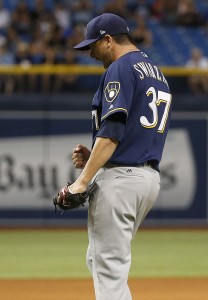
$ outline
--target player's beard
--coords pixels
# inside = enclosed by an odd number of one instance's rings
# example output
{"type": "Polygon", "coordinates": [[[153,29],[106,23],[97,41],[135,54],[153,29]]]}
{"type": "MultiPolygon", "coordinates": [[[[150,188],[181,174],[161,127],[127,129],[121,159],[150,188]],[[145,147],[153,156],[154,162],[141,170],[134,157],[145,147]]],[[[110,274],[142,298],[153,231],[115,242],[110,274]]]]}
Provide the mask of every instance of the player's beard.
{"type": "Polygon", "coordinates": [[[105,56],[104,54],[101,60],[105,69],[106,69],[111,65],[113,61],[111,60],[110,56],[106,54],[105,56]]]}
{"type": "Polygon", "coordinates": [[[113,60],[112,61],[111,56],[109,52],[103,51],[106,49],[103,49],[102,53],[101,51],[97,52],[99,51],[94,52],[96,51],[91,52],[91,57],[92,57],[97,60],[101,62],[102,62],[104,68],[106,69],[112,64],[113,60]]]}
{"type": "Polygon", "coordinates": [[[108,59],[110,58],[105,58],[99,59],[97,58],[95,59],[101,62],[102,62],[104,69],[108,69],[108,68],[111,64],[113,62],[108,59]]]}
{"type": "Polygon", "coordinates": [[[103,61],[103,65],[104,69],[108,69],[108,67],[112,64],[110,63],[104,63],[103,61]]]}

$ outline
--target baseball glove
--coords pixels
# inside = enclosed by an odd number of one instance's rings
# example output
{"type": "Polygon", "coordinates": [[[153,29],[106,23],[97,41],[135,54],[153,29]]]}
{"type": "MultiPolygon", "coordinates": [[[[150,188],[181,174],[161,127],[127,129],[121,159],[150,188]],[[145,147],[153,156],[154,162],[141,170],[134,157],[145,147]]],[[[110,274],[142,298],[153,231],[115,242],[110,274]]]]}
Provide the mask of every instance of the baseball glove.
{"type": "Polygon", "coordinates": [[[69,192],[68,188],[71,184],[72,183],[68,183],[58,194],[58,195],[53,198],[53,203],[55,206],[55,211],[56,213],[56,208],[57,206],[63,211],[75,209],[81,207],[79,206],[84,206],[88,198],[89,198],[93,195],[97,188],[98,187],[96,182],[93,182],[93,183],[89,185],[85,191],[81,193],[76,193],[74,194],[69,192]],[[62,199],[62,203],[59,203],[58,200],[59,197],[63,198],[62,199]]]}

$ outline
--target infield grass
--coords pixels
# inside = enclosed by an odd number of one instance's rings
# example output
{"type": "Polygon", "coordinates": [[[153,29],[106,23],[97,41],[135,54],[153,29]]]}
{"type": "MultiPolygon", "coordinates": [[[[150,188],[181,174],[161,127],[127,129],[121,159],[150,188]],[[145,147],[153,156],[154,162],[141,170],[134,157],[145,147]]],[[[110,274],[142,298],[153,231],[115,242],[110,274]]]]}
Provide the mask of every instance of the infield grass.
{"type": "MultiPolygon", "coordinates": [[[[89,278],[90,274],[86,266],[85,258],[88,241],[86,230],[49,230],[41,229],[39,230],[0,230],[0,279],[20,279],[27,278],[34,279],[49,278],[89,278]]],[[[130,275],[132,277],[208,277],[208,230],[141,230],[136,236],[132,244],[132,265],[130,275]]]]}

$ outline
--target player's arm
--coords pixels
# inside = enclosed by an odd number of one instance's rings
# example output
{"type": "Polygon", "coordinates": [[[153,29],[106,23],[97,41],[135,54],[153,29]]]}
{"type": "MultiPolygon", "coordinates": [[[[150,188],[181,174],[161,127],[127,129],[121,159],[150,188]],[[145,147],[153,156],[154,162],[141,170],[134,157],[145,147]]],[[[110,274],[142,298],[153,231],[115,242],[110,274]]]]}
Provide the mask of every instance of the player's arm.
{"type": "Polygon", "coordinates": [[[102,122],[101,127],[97,133],[97,137],[95,142],[91,153],[81,174],[74,184],[70,188],[75,192],[83,192],[97,172],[105,163],[109,161],[116,149],[118,145],[122,138],[125,127],[126,121],[126,115],[121,113],[117,113],[108,117],[108,118],[102,122]]]}
{"type": "Polygon", "coordinates": [[[81,174],[78,178],[70,187],[73,193],[81,192],[85,191],[87,186],[100,168],[109,160],[115,151],[119,142],[118,140],[113,139],[105,137],[98,137],[95,142],[90,156],[81,174]]]}
{"type": "MultiPolygon", "coordinates": [[[[97,132],[97,137],[107,137],[113,139],[111,140],[116,140],[120,141],[125,127],[126,121],[126,115],[123,113],[119,112],[109,116],[106,120],[103,121],[98,133],[97,132]]],[[[84,168],[90,156],[91,152],[88,148],[80,144],[78,144],[74,149],[72,155],[72,160],[75,167],[75,168],[82,169],[84,168]]]]}

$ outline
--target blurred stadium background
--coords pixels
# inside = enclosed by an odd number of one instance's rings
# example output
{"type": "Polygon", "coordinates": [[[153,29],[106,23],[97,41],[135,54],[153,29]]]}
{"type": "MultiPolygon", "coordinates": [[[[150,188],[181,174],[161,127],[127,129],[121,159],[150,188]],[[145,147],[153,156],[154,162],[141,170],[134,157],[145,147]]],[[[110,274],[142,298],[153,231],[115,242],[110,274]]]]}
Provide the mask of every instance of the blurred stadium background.
{"type": "Polygon", "coordinates": [[[52,197],[65,182],[75,179],[78,174],[74,169],[70,161],[70,153],[77,142],[91,146],[91,100],[97,88],[103,70],[101,65],[93,60],[85,53],[74,52],[72,47],[84,38],[84,26],[91,18],[103,12],[117,13],[126,19],[131,27],[132,35],[139,48],[150,56],[155,63],[161,67],[168,80],[173,96],[173,118],[161,167],[162,189],[157,204],[142,226],[177,226],[206,227],[208,219],[208,154],[208,0],[113,0],[109,1],[99,0],[59,0],[30,0],[24,1],[6,0],[0,2],[0,168],[0,227],[83,227],[87,223],[87,208],[62,215],[53,213],[52,197]]]}

